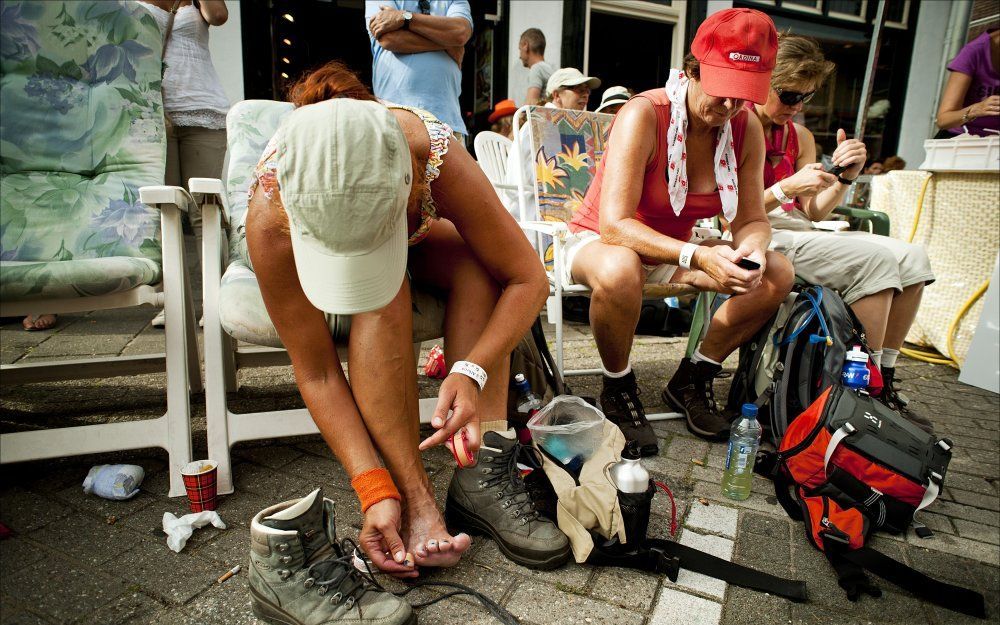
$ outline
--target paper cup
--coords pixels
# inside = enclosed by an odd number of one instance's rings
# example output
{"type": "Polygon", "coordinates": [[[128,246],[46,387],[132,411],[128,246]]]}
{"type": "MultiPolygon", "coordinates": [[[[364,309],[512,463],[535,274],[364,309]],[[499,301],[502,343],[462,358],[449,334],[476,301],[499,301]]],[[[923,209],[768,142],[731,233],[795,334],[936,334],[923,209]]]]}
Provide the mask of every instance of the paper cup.
{"type": "Polygon", "coordinates": [[[217,477],[217,463],[210,460],[198,460],[186,464],[181,471],[187,494],[191,511],[196,512],[216,509],[217,477]]]}

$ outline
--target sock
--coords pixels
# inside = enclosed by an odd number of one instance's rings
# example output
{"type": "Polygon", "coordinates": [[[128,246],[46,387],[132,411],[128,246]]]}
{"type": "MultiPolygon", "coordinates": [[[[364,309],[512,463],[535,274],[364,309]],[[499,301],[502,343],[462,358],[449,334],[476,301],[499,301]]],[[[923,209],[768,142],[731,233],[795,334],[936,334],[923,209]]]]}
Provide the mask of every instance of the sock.
{"type": "Polygon", "coordinates": [[[881,368],[894,368],[898,357],[900,353],[900,350],[887,348],[883,348],[881,358],[881,368]]]}
{"type": "Polygon", "coordinates": [[[883,350],[874,350],[871,354],[871,358],[874,363],[877,367],[881,368],[882,364],[882,360],[883,350]]]}
{"type": "Polygon", "coordinates": [[[721,366],[721,363],[711,359],[702,354],[698,348],[694,353],[690,359],[693,364],[696,364],[700,362],[706,362],[717,366],[721,366]]]}
{"type": "Polygon", "coordinates": [[[494,421],[484,421],[480,422],[480,427],[481,437],[484,436],[488,432],[493,431],[503,433],[510,429],[506,420],[496,420],[494,421]]]}
{"type": "Polygon", "coordinates": [[[602,367],[602,371],[604,376],[608,378],[615,379],[623,378],[633,371],[630,363],[625,369],[620,372],[612,373],[602,367]]]}

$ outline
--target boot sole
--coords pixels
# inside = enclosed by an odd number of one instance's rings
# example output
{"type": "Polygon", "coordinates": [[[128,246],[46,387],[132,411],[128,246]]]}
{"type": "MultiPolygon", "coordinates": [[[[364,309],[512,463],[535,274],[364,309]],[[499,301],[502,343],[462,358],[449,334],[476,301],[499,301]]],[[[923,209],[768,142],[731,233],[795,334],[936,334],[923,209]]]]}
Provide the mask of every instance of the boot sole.
{"type": "Polygon", "coordinates": [[[711,432],[703,430],[694,425],[691,419],[689,411],[672,395],[667,387],[661,392],[661,398],[664,403],[670,405],[685,416],[685,421],[687,429],[692,433],[702,438],[715,442],[720,442],[728,439],[728,432],[711,432]]]}
{"type": "MultiPolygon", "coordinates": [[[[300,621],[262,597],[251,588],[250,591],[252,612],[259,619],[271,625],[306,625],[305,621],[300,621]]],[[[417,613],[411,612],[410,616],[403,625],[418,625],[417,613]]]]}
{"type": "Polygon", "coordinates": [[[516,563],[535,570],[550,570],[561,566],[569,560],[571,553],[571,549],[568,545],[565,550],[547,558],[538,558],[520,553],[517,547],[510,547],[487,522],[474,513],[466,509],[449,497],[446,503],[445,514],[446,524],[451,532],[462,531],[470,534],[485,535],[493,539],[499,549],[507,558],[516,563]]]}

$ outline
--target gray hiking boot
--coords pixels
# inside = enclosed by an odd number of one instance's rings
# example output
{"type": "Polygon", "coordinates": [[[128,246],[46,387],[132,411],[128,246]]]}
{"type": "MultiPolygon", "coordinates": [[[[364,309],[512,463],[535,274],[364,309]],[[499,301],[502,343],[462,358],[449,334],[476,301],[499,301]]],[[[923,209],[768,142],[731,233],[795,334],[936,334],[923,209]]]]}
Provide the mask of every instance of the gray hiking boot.
{"type": "Polygon", "coordinates": [[[336,536],[334,504],[317,489],[304,498],[281,503],[259,512],[252,521],[249,581],[252,611],[257,617],[268,623],[283,625],[415,625],[418,619],[406,601],[371,584],[353,565],[353,541],[346,539],[338,543],[336,536]]]}
{"type": "Polygon", "coordinates": [[[517,466],[518,456],[522,447],[511,430],[507,433],[489,432],[485,434],[477,466],[456,470],[450,484],[445,513],[446,522],[452,531],[464,531],[471,534],[486,534],[496,541],[501,552],[514,562],[533,569],[548,570],[562,565],[568,561],[571,551],[568,539],[552,521],[540,516],[534,507],[531,496],[517,466]]]}

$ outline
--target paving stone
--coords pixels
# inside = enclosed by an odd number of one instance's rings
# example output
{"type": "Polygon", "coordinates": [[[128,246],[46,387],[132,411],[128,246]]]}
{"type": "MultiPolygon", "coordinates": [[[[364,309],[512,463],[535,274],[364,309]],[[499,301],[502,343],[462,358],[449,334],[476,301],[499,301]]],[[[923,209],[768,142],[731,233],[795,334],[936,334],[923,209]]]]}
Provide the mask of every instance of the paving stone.
{"type": "Polygon", "coordinates": [[[787,540],[769,538],[761,535],[747,533],[741,536],[737,542],[733,561],[748,567],[770,574],[782,577],[802,579],[792,572],[791,547],[787,540]]]}
{"type": "Polygon", "coordinates": [[[993,545],[1000,545],[1000,528],[985,525],[961,519],[954,519],[953,522],[957,530],[959,536],[992,544],[993,545]]]}
{"type": "Polygon", "coordinates": [[[913,534],[908,534],[906,540],[912,545],[930,550],[954,554],[996,566],[1000,566],[1000,550],[986,546],[981,542],[947,534],[938,533],[929,539],[922,539],[913,534]]]}
{"type": "Polygon", "coordinates": [[[193,546],[191,553],[214,561],[220,564],[222,569],[227,569],[237,565],[244,565],[249,558],[250,536],[248,529],[241,525],[233,525],[224,531],[220,531],[215,535],[199,544],[193,546]]]}
{"type": "Polygon", "coordinates": [[[670,445],[666,451],[667,457],[679,462],[690,463],[691,459],[696,460],[704,461],[707,455],[710,445],[708,442],[695,438],[683,436],[674,436],[671,440],[670,445]]]}
{"type": "Polygon", "coordinates": [[[32,564],[46,556],[47,552],[29,539],[14,536],[0,541],[0,578],[7,577],[17,570],[32,564]]]}
{"type": "Polygon", "coordinates": [[[528,579],[528,582],[541,581],[554,585],[562,591],[574,593],[582,593],[593,572],[592,568],[578,564],[571,560],[565,565],[551,571],[539,571],[530,569],[517,564],[507,559],[499,550],[495,542],[483,537],[477,537],[473,540],[485,543],[473,556],[475,561],[494,568],[498,567],[517,574],[528,579]]]}
{"type": "Polygon", "coordinates": [[[56,556],[52,555],[3,579],[0,588],[3,595],[15,598],[19,604],[31,606],[31,610],[58,622],[70,622],[93,612],[126,591],[126,584],[110,576],[56,556]]]}
{"type": "Polygon", "coordinates": [[[454,598],[439,602],[418,610],[419,625],[453,625],[457,623],[464,625],[494,625],[499,622],[479,604],[473,606],[458,602],[454,598]]]}
{"type": "MultiPolygon", "coordinates": [[[[301,480],[271,469],[247,462],[243,462],[233,466],[234,486],[237,491],[248,491],[269,496],[274,503],[278,503],[291,497],[291,495],[307,486],[301,480]]],[[[315,478],[312,483],[315,489],[315,478]]]]}
{"type": "Polygon", "coordinates": [[[731,538],[736,536],[739,511],[735,508],[728,507],[723,505],[705,505],[695,500],[692,504],[685,522],[685,526],[703,531],[722,535],[731,538]]]}
{"type": "MultiPolygon", "coordinates": [[[[733,541],[713,535],[705,535],[690,531],[685,531],[681,538],[680,543],[700,550],[726,560],[732,559],[734,545],[733,541]]],[[[722,600],[725,594],[726,582],[684,569],[681,569],[676,582],[676,587],[690,590],[722,600]]],[[[664,580],[665,587],[675,587],[674,583],[664,580]]]]}
{"type": "Polygon", "coordinates": [[[105,521],[86,515],[75,513],[46,526],[32,534],[32,539],[73,559],[92,567],[98,568],[112,560],[132,547],[136,538],[117,525],[110,525],[105,521]]]}
{"type": "Polygon", "coordinates": [[[686,625],[715,625],[720,622],[722,605],[713,601],[668,588],[663,588],[649,621],[649,625],[674,625],[682,623],[686,625]]]}
{"type": "Polygon", "coordinates": [[[18,487],[14,487],[4,492],[0,499],[0,521],[16,532],[24,534],[68,515],[72,510],[69,506],[48,497],[42,496],[18,487]]]}
{"type": "Polygon", "coordinates": [[[4,625],[47,625],[53,622],[35,614],[24,611],[14,607],[6,607],[0,602],[0,615],[2,615],[4,625]]]}
{"type": "Polygon", "coordinates": [[[294,447],[284,445],[266,444],[252,447],[237,447],[233,449],[233,454],[262,466],[273,468],[280,468],[286,466],[291,462],[302,456],[302,452],[294,447]]]}
{"type": "Polygon", "coordinates": [[[599,568],[592,584],[591,596],[633,611],[645,613],[652,607],[656,592],[660,585],[660,578],[651,575],[639,574],[634,570],[610,567],[599,568]]]}
{"type": "Polygon", "coordinates": [[[212,584],[225,571],[220,571],[218,565],[202,558],[193,556],[183,552],[174,554],[163,541],[162,545],[149,542],[140,542],[132,549],[116,559],[113,573],[130,584],[137,584],[144,590],[174,605],[179,605],[187,602],[212,584]]]}
{"type": "Polygon", "coordinates": [[[213,583],[212,587],[186,606],[184,610],[188,618],[177,621],[178,625],[255,625],[259,622],[250,609],[248,574],[245,570],[220,585],[213,583]]]}
{"type": "Polygon", "coordinates": [[[353,492],[348,475],[341,464],[333,458],[307,454],[303,454],[286,465],[283,471],[297,478],[313,488],[320,485],[328,485],[338,489],[353,492]]]}
{"type": "Polygon", "coordinates": [[[954,518],[959,518],[993,526],[1000,526],[1000,513],[946,501],[938,501],[932,504],[932,508],[936,513],[945,515],[954,518]]]}
{"type": "Polygon", "coordinates": [[[784,624],[789,621],[791,614],[791,601],[768,594],[753,591],[736,586],[730,586],[727,595],[720,625],[763,625],[767,623],[784,624]]]}
{"type": "MultiPolygon", "coordinates": [[[[753,491],[747,500],[739,502],[741,508],[778,516],[788,517],[777,501],[773,494],[767,495],[753,491]]],[[[693,494],[695,498],[704,498],[717,503],[731,504],[734,502],[722,495],[719,484],[697,481],[694,487],[693,494]]]]}
{"type": "Polygon", "coordinates": [[[791,625],[871,625],[870,621],[849,616],[842,613],[832,612],[818,605],[809,603],[792,604],[791,609],[792,614],[790,622],[791,625]]]}
{"type": "Polygon", "coordinates": [[[740,539],[742,540],[744,532],[770,537],[788,543],[792,529],[792,525],[788,519],[783,519],[746,511],[742,511],[740,515],[740,539]]]}
{"type": "MultiPolygon", "coordinates": [[[[430,570],[423,578],[430,581],[457,583],[472,587],[494,601],[499,603],[519,578],[504,568],[493,564],[484,564],[467,557],[463,558],[455,567],[430,570]]],[[[456,598],[478,606],[482,605],[475,598],[468,595],[460,595],[456,598]]],[[[444,588],[438,588],[443,592],[449,590],[444,588]]]]}
{"type": "Polygon", "coordinates": [[[978,492],[974,492],[948,487],[948,490],[951,495],[953,500],[959,503],[976,507],[995,511],[1000,510],[1000,500],[995,495],[978,492]]]}
{"type": "Polygon", "coordinates": [[[507,609],[518,619],[540,625],[578,625],[582,623],[589,625],[642,625],[644,616],[577,594],[564,591],[558,586],[554,587],[537,580],[523,582],[518,586],[506,604],[507,609]]]}
{"type": "Polygon", "coordinates": [[[93,613],[85,615],[78,620],[74,625],[84,625],[100,623],[127,623],[131,625],[136,622],[163,623],[169,623],[174,622],[166,619],[167,609],[160,603],[144,593],[137,591],[128,591],[116,599],[93,613]]]}

